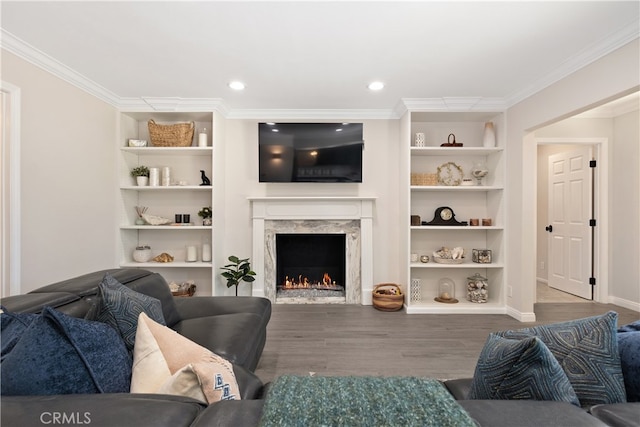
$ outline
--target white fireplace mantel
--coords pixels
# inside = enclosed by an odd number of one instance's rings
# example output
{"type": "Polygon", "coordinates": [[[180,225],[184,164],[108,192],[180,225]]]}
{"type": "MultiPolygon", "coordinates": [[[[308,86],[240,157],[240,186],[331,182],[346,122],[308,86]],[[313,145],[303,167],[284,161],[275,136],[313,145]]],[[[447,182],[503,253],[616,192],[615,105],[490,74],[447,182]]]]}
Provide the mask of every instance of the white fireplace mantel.
{"type": "Polygon", "coordinates": [[[265,290],[265,221],[312,220],[358,220],[360,224],[360,285],[361,305],[372,305],[371,293],[373,288],[373,207],[376,197],[348,197],[309,196],[311,197],[248,197],[252,204],[253,240],[252,261],[257,279],[253,282],[252,295],[266,297],[265,290]]]}

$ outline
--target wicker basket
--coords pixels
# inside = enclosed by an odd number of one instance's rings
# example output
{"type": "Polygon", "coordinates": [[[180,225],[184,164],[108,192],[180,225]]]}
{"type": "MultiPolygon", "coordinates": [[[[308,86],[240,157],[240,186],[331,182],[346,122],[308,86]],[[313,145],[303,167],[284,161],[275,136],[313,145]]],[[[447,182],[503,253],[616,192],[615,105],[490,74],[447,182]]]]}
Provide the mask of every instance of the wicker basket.
{"type": "Polygon", "coordinates": [[[437,174],[433,173],[411,173],[411,185],[422,186],[433,186],[438,184],[437,174]]]}
{"type": "Polygon", "coordinates": [[[192,145],[195,126],[195,122],[180,123],[168,125],[157,124],[152,118],[148,122],[148,128],[152,145],[159,147],[187,147],[192,145]]]}
{"type": "Polygon", "coordinates": [[[171,291],[172,295],[175,297],[191,297],[195,294],[196,290],[196,285],[194,284],[189,284],[189,285],[180,289],[176,291],[171,291]]]}
{"type": "Polygon", "coordinates": [[[372,293],[373,307],[381,311],[398,311],[403,307],[404,295],[401,289],[398,285],[391,283],[383,283],[375,286],[372,293]]]}

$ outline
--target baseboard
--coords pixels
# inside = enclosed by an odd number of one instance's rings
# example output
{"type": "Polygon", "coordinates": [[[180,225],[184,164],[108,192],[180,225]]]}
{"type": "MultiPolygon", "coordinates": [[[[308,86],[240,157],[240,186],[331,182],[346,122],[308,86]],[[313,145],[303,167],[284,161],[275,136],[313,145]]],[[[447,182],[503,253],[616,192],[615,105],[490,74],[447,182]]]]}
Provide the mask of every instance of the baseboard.
{"type": "Polygon", "coordinates": [[[628,309],[638,312],[640,312],[640,303],[616,297],[610,296],[609,296],[608,300],[610,304],[612,304],[628,309]]]}
{"type": "Polygon", "coordinates": [[[535,322],[536,320],[536,316],[534,312],[525,313],[508,306],[506,314],[507,314],[512,317],[521,322],[535,322]]]}

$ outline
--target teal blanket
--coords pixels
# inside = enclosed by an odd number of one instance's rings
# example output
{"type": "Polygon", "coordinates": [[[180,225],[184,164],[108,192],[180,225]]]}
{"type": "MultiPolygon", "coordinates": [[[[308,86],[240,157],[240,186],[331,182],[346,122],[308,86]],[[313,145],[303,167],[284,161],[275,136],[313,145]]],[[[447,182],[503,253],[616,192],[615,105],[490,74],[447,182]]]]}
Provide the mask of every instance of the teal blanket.
{"type": "Polygon", "coordinates": [[[346,426],[378,427],[385,426],[456,427],[477,426],[465,411],[454,399],[442,384],[436,380],[413,377],[309,377],[284,375],[276,379],[268,392],[261,421],[262,427],[282,426],[318,427],[323,426],[346,426]]]}

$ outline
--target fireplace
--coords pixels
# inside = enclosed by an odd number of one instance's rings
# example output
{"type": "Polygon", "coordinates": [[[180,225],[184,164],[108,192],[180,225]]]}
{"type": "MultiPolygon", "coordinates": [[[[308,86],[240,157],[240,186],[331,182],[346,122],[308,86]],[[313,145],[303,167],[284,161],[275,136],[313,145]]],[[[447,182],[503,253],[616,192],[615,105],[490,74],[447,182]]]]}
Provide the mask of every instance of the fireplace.
{"type": "Polygon", "coordinates": [[[346,243],[345,234],[297,233],[277,233],[276,238],[276,300],[284,298],[345,298],[346,270],[346,243]]]}
{"type": "MultiPolygon", "coordinates": [[[[339,303],[372,305],[371,293],[373,286],[373,197],[317,197],[252,197],[252,223],[253,240],[252,263],[257,274],[252,287],[252,295],[266,297],[274,303],[339,303]],[[330,284],[344,287],[344,295],[328,297],[324,296],[286,297],[278,295],[278,286],[286,282],[287,273],[278,272],[278,260],[277,243],[278,235],[296,235],[306,241],[313,235],[343,236],[343,246],[344,273],[333,273],[326,271],[331,278],[330,284]],[[344,282],[340,283],[342,274],[344,274],[344,282]]],[[[308,282],[311,282],[311,271],[307,273],[291,273],[298,281],[300,276],[308,276],[308,282]]],[[[319,283],[327,283],[323,270],[319,283]]],[[[308,268],[307,262],[303,260],[301,267],[308,268]]],[[[304,249],[299,251],[313,253],[311,249],[304,249]]]]}

